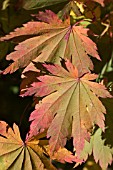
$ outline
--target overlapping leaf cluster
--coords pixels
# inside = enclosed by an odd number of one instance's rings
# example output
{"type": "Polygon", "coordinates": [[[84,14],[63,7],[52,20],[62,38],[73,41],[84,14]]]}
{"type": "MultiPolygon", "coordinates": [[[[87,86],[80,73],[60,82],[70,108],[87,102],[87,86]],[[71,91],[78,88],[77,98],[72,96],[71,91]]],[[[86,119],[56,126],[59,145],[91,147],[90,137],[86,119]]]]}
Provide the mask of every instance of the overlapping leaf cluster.
{"type": "MultiPolygon", "coordinates": [[[[108,165],[112,163],[112,148],[106,145],[102,137],[102,131],[105,132],[105,118],[106,110],[100,99],[101,98],[112,98],[112,96],[103,84],[95,82],[95,81],[99,76],[91,72],[95,69],[91,57],[101,60],[97,50],[97,45],[90,39],[91,34],[90,30],[87,26],[94,22],[92,16],[88,18],[88,11],[91,2],[84,0],[70,1],[64,0],[44,1],[46,0],[38,1],[32,1],[28,0],[22,2],[24,9],[40,8],[65,2],[65,6],[57,15],[53,12],[49,10],[34,15],[37,21],[31,21],[19,28],[4,37],[1,37],[1,41],[12,41],[20,43],[15,47],[15,51],[7,55],[7,60],[13,60],[13,63],[3,70],[3,74],[12,73],[20,68],[24,68],[22,75],[23,79],[21,89],[21,95],[22,97],[34,95],[34,97],[38,99],[38,103],[36,104],[35,109],[30,116],[29,121],[31,121],[30,130],[27,135],[25,143],[21,140],[17,126],[15,124],[12,131],[4,122],[1,122],[0,140],[1,144],[0,148],[2,151],[0,157],[3,169],[14,169],[18,164],[20,169],[55,169],[48,160],[46,156],[59,160],[61,162],[73,162],[80,163],[87,160],[88,155],[93,154],[95,160],[104,170],[108,165]],[[73,137],[73,151],[75,152],[75,156],[70,152],[65,149],[66,142],[73,137]],[[49,140],[49,144],[45,145],[45,141],[41,143],[38,136],[46,131],[47,130],[46,136],[49,140]],[[96,125],[98,126],[97,131],[92,132],[96,125]],[[29,77],[30,70],[34,76],[29,77]],[[26,74],[29,71],[27,78],[26,74]]],[[[101,8],[105,5],[103,0],[92,0],[92,2],[101,8]]],[[[111,27],[102,32],[101,36],[105,34],[105,32],[109,30],[111,35],[112,30],[111,27]]]]}

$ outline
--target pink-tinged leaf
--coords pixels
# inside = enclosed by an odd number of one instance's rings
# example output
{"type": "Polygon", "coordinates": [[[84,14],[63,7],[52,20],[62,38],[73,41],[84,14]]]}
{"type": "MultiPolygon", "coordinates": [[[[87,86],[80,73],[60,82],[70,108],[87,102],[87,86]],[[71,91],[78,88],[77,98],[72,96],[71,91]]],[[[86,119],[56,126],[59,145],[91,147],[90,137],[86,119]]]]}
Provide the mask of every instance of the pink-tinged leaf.
{"type": "Polygon", "coordinates": [[[13,31],[15,32],[10,32],[10,34],[0,38],[1,41],[7,40],[11,40],[19,42],[20,41],[24,41],[22,40],[28,39],[32,37],[37,36],[41,34],[45,33],[51,30],[51,32],[54,28],[64,27],[64,25],[62,21],[63,20],[60,20],[56,14],[49,10],[46,10],[45,14],[44,12],[38,12],[40,13],[35,16],[38,18],[42,21],[44,22],[42,22],[32,21],[22,25],[24,26],[20,28],[17,28],[13,31]]]}
{"type": "Polygon", "coordinates": [[[29,65],[31,65],[32,61],[38,62],[42,62],[46,61],[54,63],[60,64],[60,58],[64,58],[65,59],[68,57],[77,68],[81,74],[88,72],[90,71],[88,70],[93,70],[93,64],[90,58],[89,59],[89,55],[94,57],[100,60],[99,56],[98,56],[96,44],[91,40],[88,36],[89,29],[87,29],[81,26],[75,26],[77,25],[70,26],[70,24],[66,22],[64,24],[60,19],[59,21],[57,16],[55,17],[56,13],[55,15],[53,12],[47,11],[44,13],[38,14],[40,18],[45,21],[50,23],[49,24],[42,22],[31,22],[27,24],[22,28],[18,29],[13,33],[10,34],[3,38],[0,39],[5,40],[7,40],[15,38],[19,36],[19,37],[27,35],[32,36],[15,47],[15,51],[10,54],[7,56],[7,60],[13,60],[14,62],[5,69],[3,73],[5,74],[14,72],[18,69],[20,68],[27,67],[26,70],[30,69],[29,68],[29,65]],[[57,18],[57,24],[55,18],[57,18]],[[42,14],[42,18],[41,18],[41,14],[42,14]],[[45,14],[45,19],[44,17],[45,14]],[[49,18],[46,17],[48,16],[49,18]]]}
{"type": "Polygon", "coordinates": [[[77,162],[82,163],[82,161],[72,154],[73,153],[69,151],[65,148],[60,148],[57,152],[56,151],[52,157],[52,159],[54,159],[62,163],[68,162],[71,163],[76,162],[79,163],[77,162]]]}
{"type": "Polygon", "coordinates": [[[67,60],[65,64],[67,68],[67,70],[58,65],[43,64],[46,68],[52,75],[41,76],[37,79],[41,82],[32,83],[32,87],[25,89],[26,91],[23,96],[35,94],[35,96],[44,97],[40,103],[36,105],[35,111],[33,111],[31,115],[29,120],[32,121],[30,128],[30,136],[34,136],[41,131],[48,128],[47,137],[50,137],[50,148],[52,152],[66,145],[67,138],[73,137],[73,144],[76,149],[77,154],[80,155],[80,153],[84,147],[85,140],[90,140],[90,132],[93,124],[96,124],[104,130],[104,114],[106,111],[104,107],[98,97],[102,97],[104,98],[109,97],[113,97],[109,93],[104,86],[94,82],[88,80],[94,80],[97,76],[93,74],[88,73],[83,75],[84,76],[79,75],[77,68],[73,65],[67,60]]]}
{"type": "Polygon", "coordinates": [[[104,5],[104,0],[92,0],[102,5],[103,7],[104,5]]]}
{"type": "Polygon", "coordinates": [[[24,27],[20,28],[16,28],[13,33],[12,31],[10,34],[5,36],[6,37],[1,37],[0,39],[1,41],[8,40],[13,40],[13,39],[17,41],[17,42],[19,41],[19,37],[22,37],[24,41],[24,36],[26,40],[28,38],[30,37],[28,36],[34,36],[38,35],[41,30],[45,28],[46,29],[48,29],[48,24],[42,22],[40,26],[40,22],[37,22],[33,21],[31,22],[26,23],[28,24],[23,24],[24,27]]]}
{"type": "Polygon", "coordinates": [[[61,25],[62,24],[62,20],[60,20],[56,14],[50,10],[44,10],[46,11],[46,15],[45,16],[45,12],[41,12],[40,10],[39,14],[35,15],[32,16],[34,16],[39,20],[49,24],[55,25],[58,24],[56,25],[61,25]]]}
{"type": "Polygon", "coordinates": [[[88,35],[88,31],[90,30],[86,29],[82,29],[84,28],[80,26],[78,27],[74,27],[73,35],[76,31],[76,33],[80,38],[82,41],[83,46],[86,50],[86,53],[91,55],[92,56],[93,56],[99,60],[100,60],[100,57],[98,56],[96,44],[90,39],[89,39],[87,35],[88,35]]]}

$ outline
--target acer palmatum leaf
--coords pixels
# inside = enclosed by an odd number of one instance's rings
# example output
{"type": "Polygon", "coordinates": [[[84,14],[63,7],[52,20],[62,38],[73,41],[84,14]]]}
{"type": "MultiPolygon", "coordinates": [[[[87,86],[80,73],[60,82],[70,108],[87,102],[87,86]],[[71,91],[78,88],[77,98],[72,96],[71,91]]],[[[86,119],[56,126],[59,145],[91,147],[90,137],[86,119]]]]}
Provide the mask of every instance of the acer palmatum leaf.
{"type": "Polygon", "coordinates": [[[68,162],[69,163],[77,162],[77,163],[81,164],[83,161],[76,157],[78,156],[74,156],[72,153],[72,152],[69,151],[65,148],[60,148],[56,153],[55,151],[54,155],[52,155],[52,159],[55,160],[56,160],[62,163],[68,162]]]}
{"type": "Polygon", "coordinates": [[[32,15],[35,16],[40,20],[44,22],[30,21],[27,23],[22,25],[24,26],[20,28],[16,28],[13,32],[9,32],[11,33],[3,37],[0,37],[0,41],[11,40],[15,41],[17,42],[22,41],[26,39],[31,38],[31,37],[41,35],[39,34],[46,32],[44,33],[48,32],[48,29],[51,30],[55,27],[65,26],[62,21],[62,20],[59,19],[57,15],[53,12],[49,10],[46,10],[45,14],[44,12],[38,12],[40,13],[36,15],[32,15]]]}
{"type": "Polygon", "coordinates": [[[44,97],[36,106],[35,111],[33,111],[31,115],[29,120],[32,121],[30,128],[30,136],[36,135],[39,131],[43,131],[43,129],[48,129],[47,136],[50,137],[50,141],[51,151],[59,150],[59,147],[63,147],[66,144],[67,138],[73,137],[73,144],[76,149],[78,156],[84,147],[85,140],[89,140],[90,136],[89,132],[94,124],[96,124],[104,130],[104,114],[106,111],[104,107],[98,97],[106,98],[107,97],[112,97],[103,85],[90,81],[96,79],[98,75],[87,73],[80,77],[79,78],[79,73],[76,67],[68,60],[65,62],[67,70],[62,67],[58,65],[54,65],[44,64],[42,65],[53,75],[47,75],[38,77],[39,82],[32,83],[32,87],[26,89],[26,92],[22,95],[25,96],[35,94],[36,98],[37,96],[44,97]]]}
{"type": "Polygon", "coordinates": [[[100,129],[99,128],[93,137],[92,135],[93,148],[93,152],[94,158],[97,164],[98,161],[99,163],[99,165],[103,168],[101,169],[105,169],[109,166],[107,165],[112,163],[112,151],[109,146],[105,145],[105,140],[102,140],[101,133],[102,135],[102,130],[100,129]]]}
{"type": "MultiPolygon", "coordinates": [[[[7,40],[11,39],[15,37],[22,36],[23,38],[26,34],[26,32],[29,32],[28,35],[32,35],[32,38],[29,38],[24,41],[20,43],[15,48],[16,51],[13,52],[7,56],[7,60],[13,60],[14,62],[8,67],[4,70],[4,74],[16,72],[15,71],[20,68],[27,67],[28,65],[27,71],[32,68],[31,66],[32,64],[33,66],[32,61],[38,62],[42,62],[46,61],[60,64],[60,58],[67,58],[71,60],[74,65],[80,70],[81,74],[88,72],[89,70],[93,70],[93,64],[90,58],[89,59],[89,55],[94,57],[100,60],[100,57],[98,56],[96,44],[89,38],[88,39],[88,34],[89,30],[87,27],[87,29],[81,26],[75,26],[77,25],[69,26],[71,25],[67,22],[64,23],[59,20],[59,24],[56,23],[56,20],[48,24],[43,22],[31,22],[27,24],[26,24],[24,28],[17,29],[14,33],[12,33],[4,38],[1,39],[3,40],[7,40]]],[[[50,11],[46,11],[45,13],[41,13],[43,17],[41,18],[39,14],[40,19],[44,19],[44,14],[47,21],[47,16],[49,12],[49,20],[50,22],[51,20],[50,18],[55,19],[55,14],[51,13],[51,15],[50,16],[50,11]]]]}
{"type": "Polygon", "coordinates": [[[63,22],[62,21],[58,16],[59,15],[57,15],[53,12],[50,10],[45,10],[45,11],[45,12],[42,12],[40,10],[38,14],[34,14],[33,16],[39,20],[49,24],[56,25],[54,26],[58,25],[62,25],[63,22]],[[46,16],[45,13],[46,12],[47,14],[46,16]]]}
{"type": "Polygon", "coordinates": [[[79,157],[85,161],[87,160],[89,154],[90,156],[93,152],[94,159],[96,163],[100,163],[99,164],[103,170],[106,169],[107,169],[109,163],[110,165],[112,162],[112,149],[110,148],[111,147],[105,144],[105,140],[102,139],[102,130],[99,128],[91,137],[91,138],[90,142],[85,141],[87,142],[85,142],[85,146],[81,154],[81,157],[79,157]]]}
{"type": "Polygon", "coordinates": [[[44,154],[45,152],[41,146],[39,144],[39,138],[37,141],[32,139],[33,140],[28,139],[27,141],[23,142],[20,136],[20,133],[17,125],[15,124],[13,125],[13,129],[6,124],[5,122],[1,121],[0,122],[0,135],[3,135],[1,136],[0,137],[0,169],[3,170],[13,170],[18,168],[18,170],[48,170],[46,169],[52,170],[56,170],[56,169],[50,162],[46,157],[44,154]]]}
{"type": "Polygon", "coordinates": [[[71,152],[64,148],[58,150],[58,154],[57,152],[53,155],[52,156],[50,155],[50,151],[46,148],[49,148],[47,140],[39,140],[46,136],[46,132],[41,133],[36,136],[31,138],[27,135],[27,139],[23,142],[20,136],[20,133],[17,125],[15,123],[13,126],[13,130],[12,128],[8,126],[8,124],[2,121],[0,121],[0,135],[3,135],[1,136],[0,137],[0,151],[1,149],[0,156],[0,168],[3,170],[13,170],[17,168],[19,169],[17,170],[56,170],[56,169],[45,155],[49,156],[51,156],[51,158],[63,163],[68,162],[72,163],[73,162],[77,162],[81,163],[83,162],[71,153],[71,152]]]}

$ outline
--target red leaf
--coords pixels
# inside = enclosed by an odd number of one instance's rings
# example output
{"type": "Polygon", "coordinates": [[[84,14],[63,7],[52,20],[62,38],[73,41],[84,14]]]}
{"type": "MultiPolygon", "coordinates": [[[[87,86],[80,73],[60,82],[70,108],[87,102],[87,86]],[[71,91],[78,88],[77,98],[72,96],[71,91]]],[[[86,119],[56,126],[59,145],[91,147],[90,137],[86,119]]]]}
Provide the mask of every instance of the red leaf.
{"type": "Polygon", "coordinates": [[[46,16],[44,12],[38,12],[40,13],[36,15],[32,15],[34,16],[39,20],[49,24],[56,25],[61,25],[62,24],[62,20],[60,20],[56,14],[50,10],[45,10],[47,15],[46,16]]]}
{"type": "Polygon", "coordinates": [[[11,39],[15,37],[17,37],[17,41],[20,36],[31,35],[32,35],[32,38],[30,38],[22,42],[18,45],[15,48],[16,51],[11,53],[7,56],[7,60],[13,60],[14,62],[8,67],[4,70],[4,74],[11,73],[12,73],[18,69],[18,68],[22,68],[27,66],[29,67],[25,70],[30,70],[28,68],[32,65],[33,65],[31,61],[33,61],[38,62],[38,61],[42,62],[47,61],[60,64],[60,57],[64,58],[64,59],[68,57],[68,59],[72,60],[72,62],[78,69],[81,74],[93,69],[93,64],[89,57],[89,55],[90,55],[100,60],[100,57],[98,56],[96,44],[91,40],[88,36],[89,29],[87,29],[81,26],[75,26],[77,25],[70,26],[69,23],[65,23],[61,22],[55,14],[49,11],[47,11],[44,13],[39,14],[39,18],[51,24],[49,24],[41,22],[30,22],[26,24],[24,28],[17,29],[14,33],[12,33],[4,38],[2,38],[2,40],[6,40],[11,39]],[[50,15],[47,17],[48,13],[50,15]],[[57,19],[57,24],[56,21],[56,17],[57,19]]]}
{"type": "Polygon", "coordinates": [[[62,163],[68,162],[71,163],[76,162],[79,163],[77,162],[82,163],[82,161],[72,154],[73,153],[69,151],[65,148],[60,148],[57,152],[56,151],[52,157],[52,159],[54,159],[62,163]]]}
{"type": "Polygon", "coordinates": [[[28,88],[23,96],[35,94],[37,96],[44,97],[40,103],[36,105],[35,111],[33,111],[30,117],[30,121],[32,121],[30,129],[30,136],[36,135],[38,132],[42,131],[47,128],[49,128],[46,136],[50,137],[50,143],[51,151],[57,150],[65,145],[68,137],[73,137],[73,143],[77,153],[79,155],[84,146],[85,139],[89,141],[90,135],[90,131],[94,123],[96,124],[104,130],[104,117],[103,113],[107,113],[105,109],[98,97],[102,97],[104,98],[108,97],[112,97],[103,85],[93,82],[88,80],[94,80],[98,75],[88,73],[80,77],[77,69],[67,59],[66,63],[67,71],[62,67],[58,65],[51,65],[43,64],[46,68],[52,75],[41,76],[37,79],[41,81],[39,82],[33,83],[31,88],[28,88]]]}

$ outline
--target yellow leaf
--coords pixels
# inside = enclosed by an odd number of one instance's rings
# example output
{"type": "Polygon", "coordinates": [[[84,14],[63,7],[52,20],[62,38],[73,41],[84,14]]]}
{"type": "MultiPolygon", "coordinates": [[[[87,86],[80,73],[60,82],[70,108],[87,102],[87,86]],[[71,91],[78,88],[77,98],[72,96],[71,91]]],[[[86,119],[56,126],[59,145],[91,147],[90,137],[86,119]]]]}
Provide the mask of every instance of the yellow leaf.
{"type": "Polygon", "coordinates": [[[0,137],[0,166],[1,170],[13,170],[17,168],[19,170],[46,170],[46,168],[50,170],[56,170],[56,169],[50,162],[48,158],[44,155],[45,151],[42,146],[38,146],[39,140],[34,139],[31,140],[29,139],[24,142],[22,141],[18,127],[15,123],[13,126],[13,129],[9,127],[8,126],[5,122],[1,121],[0,124],[0,135],[3,135],[1,136],[0,137]]]}

